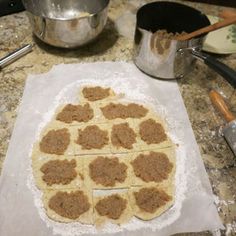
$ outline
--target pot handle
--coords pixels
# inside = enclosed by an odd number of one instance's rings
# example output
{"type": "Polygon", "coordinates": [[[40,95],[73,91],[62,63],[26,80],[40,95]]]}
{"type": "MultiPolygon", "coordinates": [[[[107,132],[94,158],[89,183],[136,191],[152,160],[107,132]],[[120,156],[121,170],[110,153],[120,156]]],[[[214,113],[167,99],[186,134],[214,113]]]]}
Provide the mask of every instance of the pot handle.
{"type": "Polygon", "coordinates": [[[193,56],[197,58],[197,59],[201,59],[204,63],[219,74],[226,80],[235,88],[236,88],[236,71],[232,69],[223,63],[219,61],[213,57],[205,53],[200,52],[198,49],[194,48],[193,47],[192,52],[193,56]]]}

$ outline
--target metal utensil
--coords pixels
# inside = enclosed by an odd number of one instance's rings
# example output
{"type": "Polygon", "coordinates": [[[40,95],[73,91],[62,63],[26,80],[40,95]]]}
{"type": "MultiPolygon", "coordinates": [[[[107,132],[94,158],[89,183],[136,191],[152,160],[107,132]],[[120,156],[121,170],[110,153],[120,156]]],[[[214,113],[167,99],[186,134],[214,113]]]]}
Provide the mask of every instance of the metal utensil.
{"type": "Polygon", "coordinates": [[[71,48],[80,46],[90,42],[96,38],[102,31],[106,23],[109,0],[98,0],[94,1],[76,0],[23,0],[23,3],[27,11],[30,22],[34,33],[38,38],[47,43],[54,46],[66,48],[71,48]]]}
{"type": "Polygon", "coordinates": [[[223,116],[224,118],[228,123],[223,129],[223,133],[226,140],[233,152],[236,157],[236,118],[229,110],[227,106],[224,101],[223,97],[217,92],[214,90],[212,90],[209,95],[211,100],[213,104],[217,109],[223,116]]]}
{"type": "Polygon", "coordinates": [[[134,42],[134,63],[144,72],[152,76],[163,79],[174,79],[181,78],[191,71],[195,64],[195,58],[200,59],[211,68],[221,74],[232,86],[236,87],[236,72],[211,56],[201,52],[202,44],[203,46],[204,35],[187,40],[181,41],[175,39],[166,39],[157,32],[164,29],[173,33],[180,33],[184,31],[189,33],[211,24],[206,15],[195,9],[182,4],[171,2],[153,2],[142,6],[139,10],[138,9],[134,42]]]}
{"type": "Polygon", "coordinates": [[[0,70],[6,66],[17,60],[26,54],[32,51],[32,48],[33,46],[29,44],[27,44],[22,47],[10,53],[4,57],[0,59],[0,70]]]}

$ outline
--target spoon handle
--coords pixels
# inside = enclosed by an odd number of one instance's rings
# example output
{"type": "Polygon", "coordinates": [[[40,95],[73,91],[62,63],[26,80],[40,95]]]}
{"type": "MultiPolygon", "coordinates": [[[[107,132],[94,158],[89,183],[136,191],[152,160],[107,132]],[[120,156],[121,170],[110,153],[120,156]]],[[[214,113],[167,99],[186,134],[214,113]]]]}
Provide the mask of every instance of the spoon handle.
{"type": "Polygon", "coordinates": [[[219,13],[219,17],[223,18],[227,18],[236,16],[236,10],[232,10],[226,9],[224,10],[223,10],[219,13]]]}
{"type": "Polygon", "coordinates": [[[203,28],[197,30],[187,34],[181,35],[177,37],[176,36],[176,40],[183,41],[188,40],[194,37],[199,36],[205,33],[211,32],[224,27],[230,25],[234,23],[236,23],[236,16],[231,17],[227,18],[226,18],[223,20],[216,23],[203,28]]]}

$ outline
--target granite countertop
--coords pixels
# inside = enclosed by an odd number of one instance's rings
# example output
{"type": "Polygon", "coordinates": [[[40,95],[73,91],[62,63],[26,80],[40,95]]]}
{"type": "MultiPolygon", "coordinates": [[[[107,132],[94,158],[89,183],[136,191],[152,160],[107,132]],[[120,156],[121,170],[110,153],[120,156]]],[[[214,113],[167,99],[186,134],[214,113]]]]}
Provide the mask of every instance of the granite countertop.
{"type": "MultiPolygon", "coordinates": [[[[32,33],[28,19],[25,12],[2,17],[0,17],[0,57],[26,43],[34,43],[34,51],[0,71],[0,171],[5,157],[8,145],[16,118],[17,114],[17,107],[21,99],[26,79],[28,74],[41,73],[49,71],[53,65],[63,63],[72,63],[102,61],[117,61],[121,60],[128,61],[132,61],[132,47],[133,43],[131,39],[121,36],[117,31],[114,23],[121,14],[128,9],[134,10],[131,3],[136,1],[115,0],[110,2],[109,17],[106,27],[95,43],[81,48],[72,50],[58,49],[44,44],[31,35],[32,33]]],[[[195,68],[188,76],[178,81],[179,87],[184,100],[196,139],[200,149],[201,153],[215,196],[217,207],[222,220],[226,228],[222,233],[224,235],[236,235],[236,159],[224,140],[219,134],[219,127],[223,125],[224,121],[212,106],[208,94],[211,88],[216,88],[224,95],[232,111],[236,114],[236,93],[231,86],[218,75],[207,67],[202,62],[197,62],[195,68]]],[[[197,3],[191,3],[184,1],[177,1],[190,5],[202,11],[207,14],[216,15],[223,7],[197,3]]],[[[236,55],[220,56],[220,59],[224,62],[236,70],[236,55]]],[[[197,235],[211,235],[209,232],[205,232],[197,235]]]]}

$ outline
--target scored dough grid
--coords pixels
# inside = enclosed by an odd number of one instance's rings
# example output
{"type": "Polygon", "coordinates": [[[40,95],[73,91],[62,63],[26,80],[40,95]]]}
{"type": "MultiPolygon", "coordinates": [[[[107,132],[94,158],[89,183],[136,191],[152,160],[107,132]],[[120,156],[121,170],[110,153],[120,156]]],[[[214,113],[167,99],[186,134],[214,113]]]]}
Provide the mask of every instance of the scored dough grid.
{"type": "MultiPolygon", "coordinates": [[[[141,138],[139,132],[139,123],[150,118],[161,124],[166,132],[167,128],[165,122],[158,117],[150,107],[144,106],[148,111],[147,115],[139,119],[128,118],[124,119],[119,118],[112,120],[106,119],[99,108],[107,105],[112,102],[119,103],[118,98],[112,89],[110,89],[111,93],[109,97],[100,101],[90,102],[85,99],[80,90],[79,98],[80,104],[84,104],[88,102],[94,111],[94,118],[87,122],[78,122],[74,121],[70,124],[59,121],[55,119],[57,114],[62,110],[65,105],[61,106],[57,109],[53,120],[41,131],[40,140],[49,130],[67,128],[70,134],[70,143],[64,155],[47,154],[40,151],[39,142],[36,142],[33,149],[32,162],[33,173],[37,187],[42,190],[44,194],[43,201],[48,216],[53,219],[60,222],[72,222],[77,221],[81,223],[100,225],[107,221],[118,224],[125,223],[134,215],[139,218],[145,220],[149,220],[160,215],[173,205],[174,200],[169,202],[151,215],[140,210],[136,204],[132,193],[133,191],[149,185],[160,187],[172,196],[174,196],[175,155],[174,145],[169,138],[165,141],[158,144],[147,145],[141,138]],[[132,165],[130,163],[138,154],[142,153],[146,154],[150,151],[162,152],[166,154],[169,160],[174,165],[168,178],[160,183],[148,183],[135,176],[132,165]],[[89,200],[93,205],[87,213],[85,213],[75,220],[68,219],[59,215],[49,208],[48,204],[49,198],[58,191],[72,191],[78,189],[82,189],[88,194],[89,200]],[[123,183],[118,183],[113,187],[105,187],[100,184],[96,184],[89,176],[89,163],[99,156],[114,157],[118,157],[120,162],[124,163],[128,166],[127,173],[127,177],[123,183]],[[110,192],[109,189],[127,189],[126,193],[121,194],[128,202],[127,207],[119,220],[112,220],[104,216],[100,216],[95,210],[94,205],[101,197],[97,197],[93,196],[93,190],[98,189],[106,189],[108,196],[110,192]],[[39,170],[43,164],[51,160],[63,160],[65,159],[69,160],[76,159],[76,168],[77,176],[69,185],[55,184],[49,187],[42,179],[43,173],[39,170]],[[96,149],[86,150],[76,143],[78,136],[78,129],[82,130],[88,125],[97,125],[101,130],[108,130],[109,144],[100,149],[96,149]],[[136,134],[136,143],[134,143],[132,149],[128,149],[121,147],[116,147],[111,144],[111,137],[112,125],[117,124],[126,123],[126,121],[136,134]]],[[[124,105],[129,103],[120,102],[124,105]]]]}

